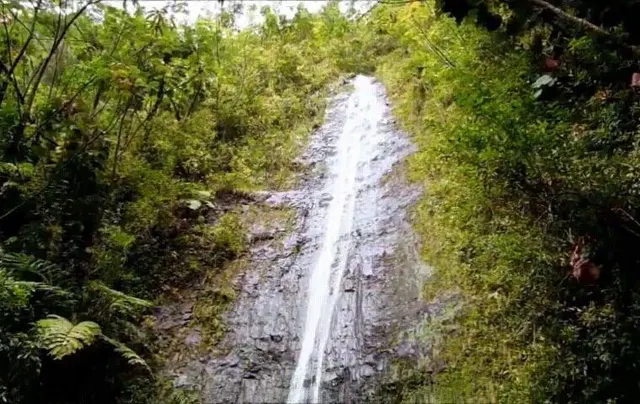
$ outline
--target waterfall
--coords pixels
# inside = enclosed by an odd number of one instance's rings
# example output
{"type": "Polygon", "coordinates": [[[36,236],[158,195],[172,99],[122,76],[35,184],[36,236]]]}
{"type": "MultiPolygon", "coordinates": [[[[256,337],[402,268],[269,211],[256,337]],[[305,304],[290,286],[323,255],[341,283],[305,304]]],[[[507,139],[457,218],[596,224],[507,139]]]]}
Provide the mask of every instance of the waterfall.
{"type": "Polygon", "coordinates": [[[357,76],[329,99],[323,125],[315,132],[298,161],[307,168],[296,189],[257,195],[260,212],[279,214],[254,220],[256,236],[266,230],[275,237],[252,241],[238,281],[238,294],[232,307],[225,317],[228,330],[220,344],[221,354],[215,353],[208,359],[191,360],[181,376],[187,383],[202,384],[203,403],[273,403],[361,402],[378,396],[380,386],[388,379],[389,365],[397,355],[417,360],[429,354],[431,345],[418,343],[419,324],[428,320],[421,292],[429,274],[416,249],[417,242],[408,217],[409,209],[421,196],[421,187],[407,183],[402,161],[416,150],[407,136],[395,125],[382,84],[370,77],[357,76]]]}
{"type": "Polygon", "coordinates": [[[307,296],[305,323],[301,349],[291,382],[288,403],[320,402],[320,389],[322,381],[325,349],[331,333],[332,320],[335,307],[340,295],[342,279],[347,265],[352,246],[352,228],[360,177],[364,177],[370,157],[363,152],[370,149],[368,143],[373,141],[375,132],[383,118],[384,106],[377,94],[373,79],[365,76],[357,76],[354,81],[354,89],[349,98],[345,120],[337,141],[337,154],[327,163],[330,175],[326,191],[331,197],[327,211],[322,243],[311,273],[307,296]],[[305,380],[314,376],[314,381],[309,390],[305,386],[305,380]]]}

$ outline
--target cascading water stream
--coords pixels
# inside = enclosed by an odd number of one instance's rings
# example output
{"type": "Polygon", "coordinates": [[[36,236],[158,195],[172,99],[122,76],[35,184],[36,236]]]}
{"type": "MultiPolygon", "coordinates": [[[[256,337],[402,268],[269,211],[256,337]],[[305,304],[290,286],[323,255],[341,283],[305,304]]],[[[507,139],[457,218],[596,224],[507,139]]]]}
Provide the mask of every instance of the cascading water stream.
{"type": "Polygon", "coordinates": [[[357,194],[359,190],[359,178],[366,176],[367,165],[370,157],[362,152],[368,150],[367,145],[375,138],[374,134],[383,118],[384,107],[376,92],[376,88],[372,78],[359,76],[354,81],[354,90],[349,98],[344,125],[337,141],[337,154],[329,163],[330,177],[326,191],[331,195],[322,243],[310,278],[304,331],[301,350],[291,382],[288,403],[300,403],[310,400],[315,403],[320,401],[320,391],[323,373],[325,348],[331,333],[332,318],[340,294],[342,278],[348,263],[352,245],[352,228],[357,194]],[[310,393],[305,386],[305,380],[315,375],[310,393]]]}
{"type": "MultiPolygon", "coordinates": [[[[417,342],[418,323],[426,317],[421,288],[430,272],[420,261],[409,219],[409,207],[420,197],[420,189],[407,183],[400,163],[415,150],[410,141],[395,125],[382,84],[369,77],[359,76],[350,81],[352,88],[345,88],[329,100],[324,123],[313,135],[308,148],[300,157],[300,162],[308,168],[299,187],[291,191],[257,193],[254,208],[265,216],[250,219],[250,247],[237,280],[238,291],[233,307],[223,318],[229,329],[215,352],[208,357],[195,356],[187,361],[175,380],[176,386],[199,386],[204,404],[235,403],[303,403],[336,402],[361,403],[380,396],[386,383],[395,383],[394,374],[389,373],[393,358],[418,359],[427,356],[431,347],[417,342]]],[[[187,347],[197,342],[198,330],[194,329],[184,338],[187,347]]],[[[183,313],[180,305],[179,320],[190,314],[183,313]]],[[[250,213],[251,205],[242,205],[243,210],[250,213]]]]}

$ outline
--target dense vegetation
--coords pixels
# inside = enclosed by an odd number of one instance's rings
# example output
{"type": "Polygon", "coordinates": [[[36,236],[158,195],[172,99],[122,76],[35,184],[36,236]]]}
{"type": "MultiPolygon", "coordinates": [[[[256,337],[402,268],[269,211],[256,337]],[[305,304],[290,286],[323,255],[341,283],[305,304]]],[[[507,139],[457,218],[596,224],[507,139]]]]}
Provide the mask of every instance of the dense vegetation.
{"type": "Polygon", "coordinates": [[[33,2],[5,1],[1,3],[0,80],[0,256],[0,402],[18,403],[159,402],[167,398],[153,395],[155,355],[153,341],[143,319],[156,299],[180,288],[242,252],[245,236],[237,218],[218,209],[217,197],[264,187],[276,188],[287,185],[292,162],[302,141],[322,112],[327,84],[336,80],[341,71],[354,70],[355,58],[344,51],[349,33],[346,17],[333,5],[317,16],[302,10],[288,22],[265,7],[262,25],[237,32],[232,11],[187,27],[175,24],[171,9],[127,12],[92,1],[79,4],[45,0],[33,2]]]}
{"type": "Polygon", "coordinates": [[[344,73],[375,71],[387,86],[398,118],[420,149],[407,164],[411,178],[426,185],[426,195],[416,209],[416,229],[422,235],[424,258],[437,269],[426,291],[431,298],[450,290],[464,303],[454,322],[439,324],[445,337],[435,353],[447,365],[436,374],[420,368],[399,396],[408,402],[474,400],[509,402],[628,402],[639,394],[640,281],[635,269],[640,262],[640,215],[638,123],[640,113],[639,32],[633,21],[635,2],[530,1],[385,1],[359,18],[342,15],[334,3],[315,16],[301,9],[291,20],[262,9],[262,24],[242,30],[235,29],[233,11],[187,26],[176,25],[171,10],[127,12],[91,1],[74,7],[50,0],[27,3],[14,0],[0,3],[0,319],[0,403],[173,402],[182,398],[166,389],[156,371],[160,361],[148,323],[151,306],[242,253],[245,246],[241,220],[219,207],[222,197],[262,188],[290,186],[293,160],[309,131],[320,119],[327,86],[344,73]]]}
{"type": "Polygon", "coordinates": [[[635,402],[639,393],[640,285],[638,275],[640,228],[638,119],[640,100],[638,91],[637,28],[631,21],[636,3],[562,1],[551,4],[541,1],[468,2],[448,0],[377,9],[369,21],[391,53],[381,59],[378,73],[385,80],[402,123],[418,142],[419,151],[409,163],[411,178],[426,183],[426,196],[417,209],[417,228],[423,238],[425,259],[436,267],[436,279],[426,287],[432,297],[445,290],[458,292],[466,304],[454,324],[440,324],[446,336],[438,352],[447,367],[433,378],[425,377],[424,387],[406,389],[405,400],[421,403],[434,394],[437,402],[468,400],[511,402],[635,402]]]}

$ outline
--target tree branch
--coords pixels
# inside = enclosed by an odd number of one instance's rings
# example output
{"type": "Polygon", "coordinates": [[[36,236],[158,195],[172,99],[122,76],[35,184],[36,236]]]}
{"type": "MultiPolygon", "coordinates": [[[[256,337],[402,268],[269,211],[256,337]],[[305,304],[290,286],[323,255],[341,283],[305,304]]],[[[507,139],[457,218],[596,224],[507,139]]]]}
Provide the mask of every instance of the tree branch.
{"type": "Polygon", "coordinates": [[[72,17],[69,22],[66,22],[59,33],[57,33],[56,38],[47,56],[37,71],[33,87],[30,91],[25,106],[24,114],[31,114],[31,108],[43,76],[45,71],[66,35],[69,29],[75,22],[86,10],[90,6],[99,2],[99,0],[90,0],[79,9],[72,17]]]}
{"type": "Polygon", "coordinates": [[[619,39],[603,28],[594,24],[587,20],[575,16],[568,13],[556,6],[544,0],[528,0],[532,3],[549,11],[550,11],[560,18],[564,20],[579,26],[585,30],[589,31],[612,40],[629,49],[636,55],[640,55],[640,47],[631,45],[624,43],[619,39]]]}
{"type": "Polygon", "coordinates": [[[28,29],[29,34],[23,45],[20,50],[15,60],[11,63],[10,70],[10,74],[14,74],[13,73],[16,67],[22,59],[26,53],[28,47],[34,36],[35,30],[35,26],[37,22],[38,13],[40,9],[41,0],[39,0],[34,7],[34,12],[31,25],[28,29]]]}

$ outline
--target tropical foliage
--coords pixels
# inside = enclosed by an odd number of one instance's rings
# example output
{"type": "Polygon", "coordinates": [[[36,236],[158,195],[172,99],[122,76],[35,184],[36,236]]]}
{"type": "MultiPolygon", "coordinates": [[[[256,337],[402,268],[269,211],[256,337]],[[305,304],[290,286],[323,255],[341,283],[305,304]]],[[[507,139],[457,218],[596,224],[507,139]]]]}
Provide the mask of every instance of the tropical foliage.
{"type": "MultiPolygon", "coordinates": [[[[640,216],[638,127],[640,74],[634,2],[436,0],[432,1],[383,1],[363,15],[342,14],[334,2],[315,15],[301,8],[290,20],[266,8],[260,10],[262,23],[240,30],[235,25],[234,8],[187,26],[175,22],[180,4],[149,12],[125,1],[126,10],[91,0],[77,2],[4,0],[0,4],[0,294],[0,401],[12,403],[123,403],[192,402],[166,385],[156,374],[160,357],[144,318],[157,301],[216,271],[245,251],[244,228],[227,206],[239,192],[291,186],[294,159],[312,128],[319,123],[328,86],[345,73],[374,72],[386,83],[399,121],[415,140],[419,150],[408,163],[410,178],[424,184],[427,190],[415,213],[415,226],[424,244],[423,255],[437,270],[426,291],[431,298],[446,291],[456,293],[463,305],[454,322],[439,324],[444,337],[435,353],[443,369],[415,369],[409,385],[396,391],[397,398],[411,402],[476,400],[508,402],[631,402],[638,396],[640,308],[638,279],[640,216]]],[[[215,317],[223,308],[208,307],[201,315],[215,317]]]]}
{"type": "Polygon", "coordinates": [[[160,387],[157,393],[147,388],[165,384],[149,371],[159,361],[152,336],[142,324],[157,297],[167,296],[244,251],[244,231],[232,214],[227,214],[218,198],[261,188],[276,188],[289,185],[292,162],[306,136],[321,117],[327,86],[345,70],[355,70],[359,55],[346,52],[352,26],[334,3],[317,16],[300,9],[293,19],[283,19],[268,8],[259,10],[264,22],[240,31],[234,27],[235,9],[227,7],[219,16],[187,25],[176,24],[180,4],[149,12],[127,2],[124,10],[95,1],[77,2],[8,0],[0,2],[0,226],[0,403],[91,403],[180,401],[183,397],[160,387]]]}
{"type": "Polygon", "coordinates": [[[446,291],[457,293],[464,304],[455,323],[440,327],[446,337],[438,352],[446,367],[432,378],[423,370],[423,387],[405,390],[404,399],[411,402],[480,400],[490,402],[632,402],[638,395],[640,351],[636,348],[640,323],[638,278],[637,274],[640,201],[638,194],[638,109],[640,101],[636,80],[635,28],[629,28],[624,2],[464,2],[442,1],[380,7],[370,17],[369,24],[393,48],[381,59],[379,73],[390,90],[399,119],[417,141],[419,151],[408,164],[412,178],[426,185],[426,195],[416,210],[416,226],[424,243],[424,258],[436,267],[435,279],[426,288],[432,298],[446,291]]]}

